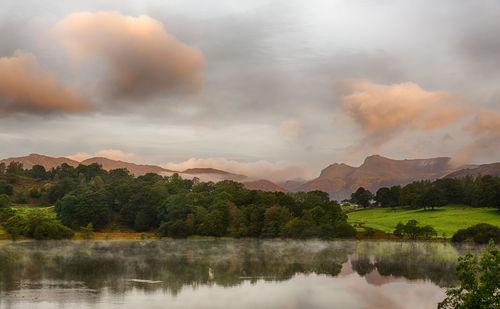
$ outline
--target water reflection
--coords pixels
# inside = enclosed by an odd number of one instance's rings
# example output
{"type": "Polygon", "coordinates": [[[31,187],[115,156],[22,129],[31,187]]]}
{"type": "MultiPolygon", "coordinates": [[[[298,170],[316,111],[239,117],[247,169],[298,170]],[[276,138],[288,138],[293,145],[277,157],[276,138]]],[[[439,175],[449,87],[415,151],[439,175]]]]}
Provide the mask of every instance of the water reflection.
{"type": "MultiPolygon", "coordinates": [[[[415,287],[420,284],[430,288],[435,285],[439,298],[444,293],[442,288],[455,284],[455,269],[457,256],[469,248],[436,243],[390,242],[354,242],[229,240],[203,241],[170,240],[147,240],[149,241],[43,242],[4,243],[0,245],[0,306],[4,305],[14,308],[37,304],[41,307],[54,302],[62,303],[82,301],[89,305],[110,304],[128,304],[132,309],[130,295],[143,295],[173,299],[184,299],[183,290],[190,291],[193,297],[201,297],[202,291],[227,291],[231,286],[250,291],[256,287],[282,291],[289,285],[303,284],[309,281],[307,288],[318,294],[322,287],[334,284],[337,290],[352,285],[359,288],[362,279],[380,293],[380,287],[389,283],[410,283],[415,287]]],[[[301,294],[301,303],[311,301],[309,294],[301,294]]],[[[330,299],[329,304],[338,304],[339,299],[330,299]]],[[[329,295],[316,296],[316,300],[323,299],[329,295]]],[[[347,292],[356,295],[355,287],[347,292]]],[[[220,292],[226,296],[230,293],[220,292]]]]}

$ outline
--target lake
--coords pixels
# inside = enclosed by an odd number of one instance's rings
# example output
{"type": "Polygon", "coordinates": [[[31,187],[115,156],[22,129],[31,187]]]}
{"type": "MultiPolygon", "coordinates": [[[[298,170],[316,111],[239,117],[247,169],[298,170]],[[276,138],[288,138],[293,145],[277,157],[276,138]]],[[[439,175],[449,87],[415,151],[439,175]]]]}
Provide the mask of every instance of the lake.
{"type": "Polygon", "coordinates": [[[457,284],[455,276],[456,258],[469,250],[477,254],[482,247],[467,245],[456,246],[448,243],[369,241],[289,241],[267,240],[154,240],[122,241],[61,241],[0,243],[0,308],[257,308],[435,308],[438,302],[444,298],[446,287],[457,284]]]}

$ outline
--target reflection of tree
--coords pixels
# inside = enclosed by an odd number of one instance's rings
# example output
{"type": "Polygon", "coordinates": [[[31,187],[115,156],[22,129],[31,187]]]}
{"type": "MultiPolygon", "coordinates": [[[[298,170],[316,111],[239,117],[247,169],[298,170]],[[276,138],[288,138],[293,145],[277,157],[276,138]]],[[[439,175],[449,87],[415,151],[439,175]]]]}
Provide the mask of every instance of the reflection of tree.
{"type": "Polygon", "coordinates": [[[298,273],[311,273],[335,276],[339,274],[348,256],[355,248],[355,243],[349,242],[295,241],[260,241],[256,240],[206,241],[196,241],[177,240],[171,241],[76,242],[56,242],[28,243],[7,245],[0,248],[0,291],[16,290],[20,288],[20,282],[43,282],[52,281],[52,285],[82,282],[83,286],[94,290],[98,293],[106,286],[112,293],[121,294],[134,287],[146,292],[162,289],[175,295],[186,285],[196,286],[216,284],[222,286],[231,286],[238,285],[245,281],[255,282],[259,280],[278,281],[288,280],[298,273]],[[154,284],[127,281],[134,278],[163,282],[154,284]]]}
{"type": "Polygon", "coordinates": [[[419,243],[410,242],[406,243],[386,242],[363,243],[371,247],[367,248],[358,248],[356,256],[351,258],[351,268],[363,277],[376,269],[381,276],[386,276],[403,277],[410,280],[422,279],[430,281],[441,287],[448,287],[456,284],[455,272],[457,252],[454,248],[447,244],[419,243]]]}

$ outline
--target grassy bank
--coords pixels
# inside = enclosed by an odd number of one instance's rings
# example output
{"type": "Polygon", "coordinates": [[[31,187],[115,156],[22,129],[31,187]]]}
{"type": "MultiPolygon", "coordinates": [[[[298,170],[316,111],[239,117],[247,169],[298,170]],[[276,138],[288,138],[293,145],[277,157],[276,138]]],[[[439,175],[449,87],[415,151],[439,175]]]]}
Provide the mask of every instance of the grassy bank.
{"type": "Polygon", "coordinates": [[[500,213],[497,209],[489,208],[474,208],[458,205],[451,205],[442,207],[433,211],[429,210],[425,211],[421,209],[415,210],[400,209],[394,210],[383,208],[371,209],[362,211],[354,212],[348,214],[348,222],[352,224],[356,224],[369,227],[386,232],[392,232],[399,221],[406,223],[408,220],[415,219],[422,225],[430,225],[434,227],[438,233],[438,236],[442,236],[444,232],[447,237],[451,237],[457,230],[466,228],[479,223],[488,223],[493,225],[500,226],[500,213]]]}

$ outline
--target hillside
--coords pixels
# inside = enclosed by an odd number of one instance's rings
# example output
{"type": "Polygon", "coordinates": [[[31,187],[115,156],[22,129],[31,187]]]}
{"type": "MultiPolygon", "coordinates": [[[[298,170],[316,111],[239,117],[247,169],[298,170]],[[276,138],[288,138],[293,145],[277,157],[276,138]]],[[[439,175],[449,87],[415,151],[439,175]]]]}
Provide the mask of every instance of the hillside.
{"type": "Polygon", "coordinates": [[[373,192],[384,186],[400,185],[404,185],[416,180],[428,179],[432,180],[448,174],[455,170],[450,166],[450,157],[442,157],[426,159],[398,160],[394,160],[377,155],[373,155],[366,158],[362,165],[358,167],[353,167],[343,164],[333,164],[322,170],[320,176],[298,187],[298,190],[308,191],[315,190],[321,190],[329,193],[332,198],[341,200],[349,197],[351,193],[361,186],[373,192]]]}
{"type": "Polygon", "coordinates": [[[64,163],[74,167],[78,166],[79,162],[68,158],[62,157],[53,157],[37,154],[29,154],[31,155],[20,157],[13,157],[1,160],[0,161],[7,165],[13,162],[21,162],[25,168],[29,169],[36,165],[41,165],[48,169],[54,168],[63,164],[64,163]]]}
{"type": "Polygon", "coordinates": [[[482,175],[487,175],[500,176],[500,162],[496,162],[498,163],[484,164],[474,168],[467,168],[456,171],[449,174],[444,177],[448,178],[460,178],[468,176],[476,177],[482,175]]]}
{"type": "Polygon", "coordinates": [[[102,157],[94,157],[85,160],[79,163],[85,165],[89,165],[95,163],[102,165],[103,169],[108,171],[112,169],[125,168],[129,170],[132,175],[139,176],[149,173],[154,173],[158,174],[167,173],[172,173],[176,171],[174,171],[157,166],[153,165],[142,165],[110,159],[102,157]]]}
{"type": "Polygon", "coordinates": [[[287,190],[276,184],[270,181],[262,179],[263,180],[252,181],[248,182],[244,182],[245,189],[246,188],[250,190],[259,190],[273,192],[287,192],[287,190]]]}

